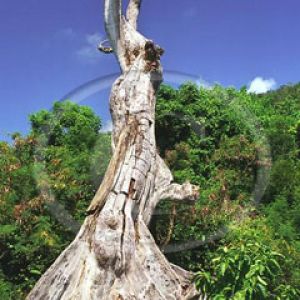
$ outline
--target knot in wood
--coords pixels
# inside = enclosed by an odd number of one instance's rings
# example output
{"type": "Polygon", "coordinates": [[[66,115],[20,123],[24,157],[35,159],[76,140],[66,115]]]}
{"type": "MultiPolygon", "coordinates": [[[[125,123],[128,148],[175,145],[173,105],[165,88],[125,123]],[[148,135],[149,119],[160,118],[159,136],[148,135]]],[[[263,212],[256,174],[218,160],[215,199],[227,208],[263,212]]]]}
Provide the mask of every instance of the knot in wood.
{"type": "Polygon", "coordinates": [[[160,65],[160,56],[163,55],[164,51],[162,48],[154,44],[153,41],[148,41],[150,40],[146,41],[144,49],[145,51],[145,55],[144,60],[145,58],[146,64],[145,71],[148,72],[159,69],[160,65]]]}
{"type": "Polygon", "coordinates": [[[111,213],[106,213],[108,214],[104,214],[104,221],[107,226],[112,229],[116,229],[118,224],[118,220],[116,216],[111,213]]]}

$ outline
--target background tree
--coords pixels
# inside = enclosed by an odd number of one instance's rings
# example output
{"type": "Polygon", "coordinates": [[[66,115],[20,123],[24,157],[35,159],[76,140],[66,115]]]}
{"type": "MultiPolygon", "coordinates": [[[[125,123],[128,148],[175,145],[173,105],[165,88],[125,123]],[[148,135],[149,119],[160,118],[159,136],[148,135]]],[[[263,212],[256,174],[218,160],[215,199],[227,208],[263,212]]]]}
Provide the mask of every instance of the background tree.
{"type": "MultiPolygon", "coordinates": [[[[226,298],[238,279],[234,292],[237,299],[247,293],[248,299],[257,299],[260,292],[251,288],[251,283],[259,280],[257,276],[261,276],[266,299],[299,299],[300,249],[299,239],[300,225],[299,146],[295,143],[288,153],[273,158],[269,187],[263,198],[260,206],[254,207],[251,201],[251,191],[255,182],[258,168],[267,167],[271,163],[258,155],[262,145],[257,141],[228,102],[223,103],[230,95],[234,95],[235,103],[242,103],[242,107],[250,110],[263,125],[265,134],[276,135],[276,130],[282,131],[268,118],[284,115],[291,117],[289,133],[296,140],[299,118],[296,111],[283,110],[283,106],[275,105],[279,100],[289,106],[299,102],[300,96],[297,85],[281,88],[277,91],[263,95],[249,95],[243,90],[235,90],[218,87],[210,89],[196,88],[198,94],[194,94],[196,101],[182,102],[179,96],[184,91],[195,90],[195,86],[190,89],[187,83],[178,89],[162,86],[158,93],[158,100],[156,112],[156,130],[159,150],[178,182],[184,182],[188,179],[195,184],[201,185],[201,194],[194,207],[176,203],[164,201],[159,204],[158,211],[166,214],[155,215],[151,222],[150,229],[157,243],[171,262],[193,271],[200,272],[197,277],[198,286],[212,297],[226,298]],[[273,269],[275,276],[262,270],[246,277],[239,269],[239,265],[251,263],[256,266],[263,249],[267,250],[266,262],[274,258],[281,268],[273,269]],[[227,234],[211,239],[224,225],[229,229],[227,234]],[[197,242],[199,246],[191,249],[183,246],[191,240],[197,242]],[[185,133],[176,139],[167,132],[185,133]],[[273,258],[269,250],[281,254],[273,258]],[[179,114],[172,113],[175,106],[179,114]],[[194,123],[201,124],[201,131],[194,123]],[[212,112],[217,111],[214,119],[212,112]],[[172,252],[176,248],[181,252],[172,252]],[[224,262],[222,269],[220,261],[224,262]]],[[[26,295],[59,254],[74,237],[73,231],[59,222],[48,208],[47,199],[39,197],[40,185],[35,175],[36,153],[41,154],[51,191],[55,194],[55,206],[60,205],[79,222],[83,222],[89,202],[104,174],[110,155],[110,134],[98,133],[99,126],[89,126],[91,136],[96,136],[96,144],[84,143],[79,148],[76,139],[71,140],[76,144],[64,143],[55,145],[39,144],[43,137],[56,134],[42,130],[24,137],[15,133],[12,145],[2,142],[0,149],[0,267],[1,271],[0,282],[1,299],[24,299],[26,295]]],[[[76,112],[90,111],[92,125],[96,117],[88,107],[77,107],[76,112]]],[[[60,103],[60,116],[64,110],[69,111],[70,103],[60,103]]],[[[283,140],[274,140],[272,147],[282,146],[283,140]]],[[[78,114],[76,122],[86,118],[78,114]]],[[[47,112],[52,120],[54,110],[47,112]]]]}

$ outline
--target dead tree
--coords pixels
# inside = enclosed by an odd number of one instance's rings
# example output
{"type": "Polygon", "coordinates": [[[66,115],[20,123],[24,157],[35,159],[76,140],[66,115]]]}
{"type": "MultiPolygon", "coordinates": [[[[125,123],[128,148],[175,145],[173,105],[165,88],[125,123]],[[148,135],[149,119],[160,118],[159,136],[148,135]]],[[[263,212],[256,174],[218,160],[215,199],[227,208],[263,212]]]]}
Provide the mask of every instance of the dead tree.
{"type": "Polygon", "coordinates": [[[78,299],[191,299],[198,296],[191,278],[191,273],[169,263],[156,244],[147,226],[156,206],[160,200],[169,199],[176,201],[194,202],[198,196],[198,188],[188,183],[181,185],[173,183],[172,174],[157,151],[155,137],[155,111],[156,93],[162,78],[160,60],[163,50],[136,30],[141,0],[130,0],[127,10],[126,16],[122,15],[121,0],[105,0],[105,28],[111,47],[108,52],[114,52],[119,62],[122,74],[113,85],[110,98],[110,106],[113,123],[112,141],[113,155],[103,181],[88,210],[88,215],[75,239],[40,279],[27,298],[31,300],[78,299]]]}

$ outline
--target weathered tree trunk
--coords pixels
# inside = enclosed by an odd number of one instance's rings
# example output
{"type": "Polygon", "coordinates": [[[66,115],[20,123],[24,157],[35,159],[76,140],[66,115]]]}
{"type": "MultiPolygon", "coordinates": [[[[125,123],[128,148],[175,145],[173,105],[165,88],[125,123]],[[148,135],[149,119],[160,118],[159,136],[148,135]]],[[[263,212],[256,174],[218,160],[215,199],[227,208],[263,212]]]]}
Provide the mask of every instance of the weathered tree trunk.
{"type": "Polygon", "coordinates": [[[105,21],[106,31],[113,50],[120,64],[122,74],[113,85],[110,100],[110,105],[113,123],[112,145],[114,153],[104,179],[89,208],[87,217],[76,238],[41,278],[26,299],[85,299],[191,299],[197,295],[194,285],[190,282],[191,274],[176,266],[170,264],[157,246],[147,226],[154,210],[159,201],[166,198],[179,201],[195,201],[198,196],[198,188],[188,183],[182,185],[174,184],[171,173],[157,152],[154,132],[156,91],[161,81],[162,73],[160,62],[161,48],[137,32],[136,28],[140,5],[140,0],[130,0],[125,18],[121,13],[121,0],[105,0],[105,21]]]}

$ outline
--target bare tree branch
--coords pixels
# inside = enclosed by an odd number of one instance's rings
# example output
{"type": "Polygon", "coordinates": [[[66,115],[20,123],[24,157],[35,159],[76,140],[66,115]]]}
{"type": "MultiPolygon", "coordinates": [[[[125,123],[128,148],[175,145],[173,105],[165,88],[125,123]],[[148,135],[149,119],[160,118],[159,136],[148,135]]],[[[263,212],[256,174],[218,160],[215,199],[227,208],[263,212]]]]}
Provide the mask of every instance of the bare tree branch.
{"type": "Polygon", "coordinates": [[[125,68],[124,55],[125,50],[122,44],[121,37],[122,32],[121,31],[121,19],[122,15],[121,10],[121,0],[105,0],[104,14],[105,26],[106,33],[111,46],[111,51],[109,52],[114,52],[119,62],[122,72],[125,68]]]}
{"type": "Polygon", "coordinates": [[[126,17],[129,23],[136,29],[137,29],[137,22],[140,10],[140,8],[142,0],[130,0],[127,10],[126,15],[126,17]]]}
{"type": "Polygon", "coordinates": [[[127,11],[128,21],[122,14],[122,9],[121,0],[105,0],[105,27],[108,39],[112,47],[104,47],[102,43],[98,48],[101,51],[105,53],[114,53],[118,59],[121,69],[123,72],[127,71],[132,66],[134,61],[136,57],[131,54],[134,48],[139,47],[144,44],[145,40],[146,40],[141,34],[136,31],[136,27],[139,10],[141,4],[141,0],[130,0],[127,11]]]}
{"type": "Polygon", "coordinates": [[[107,35],[114,51],[117,52],[118,44],[119,39],[120,41],[120,31],[121,9],[121,0],[105,0],[104,16],[105,22],[105,27],[107,35]]]}
{"type": "Polygon", "coordinates": [[[199,196],[199,189],[198,187],[187,182],[182,185],[174,183],[171,184],[163,189],[160,193],[160,199],[168,199],[176,201],[181,201],[194,203],[197,199],[199,196]]]}

